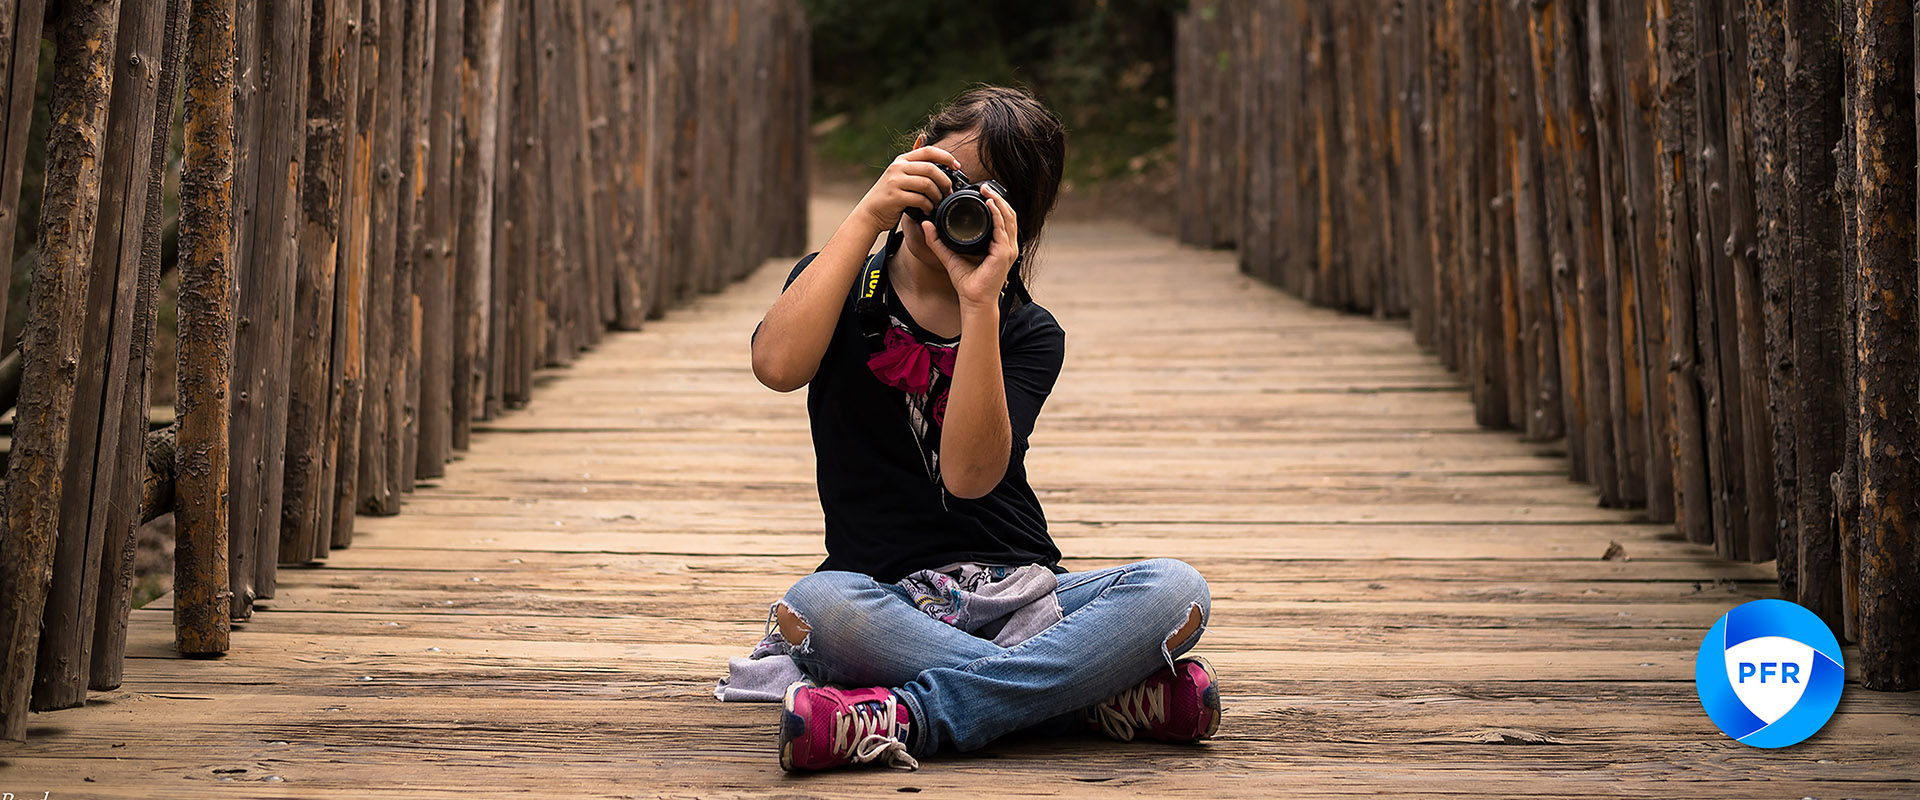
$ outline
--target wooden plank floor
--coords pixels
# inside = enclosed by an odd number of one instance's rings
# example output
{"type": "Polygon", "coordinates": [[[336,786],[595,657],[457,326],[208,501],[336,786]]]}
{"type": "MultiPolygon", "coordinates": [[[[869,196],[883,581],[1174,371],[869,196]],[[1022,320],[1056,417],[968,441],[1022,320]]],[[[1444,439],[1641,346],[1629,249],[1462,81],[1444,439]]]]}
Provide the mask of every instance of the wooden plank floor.
{"type": "MultiPolygon", "coordinates": [[[[1722,737],[1698,708],[1691,682],[1693,651],[1713,619],[1736,603],[1772,594],[1772,565],[1730,565],[1627,512],[1598,509],[1589,487],[1569,483],[1558,447],[1475,429],[1464,390],[1397,325],[1313,309],[1235,273],[1231,254],[1188,250],[1119,226],[1059,225],[1034,290],[1069,332],[1065,372],[1039,423],[1028,466],[1071,568],[1163,555],[1189,559],[1212,580],[1215,618],[1199,649],[1219,667],[1227,713],[1219,739],[1205,746],[1123,745],[1095,739],[1007,741],[968,757],[937,757],[915,774],[874,769],[789,779],[776,766],[774,704],[718,704],[708,692],[727,659],[760,637],[767,603],[822,556],[803,393],[771,393],[750,377],[747,338],[788,272],[784,261],[631,334],[614,335],[571,368],[546,374],[532,407],[478,427],[471,450],[394,518],[362,518],[355,544],[316,569],[282,569],[278,591],[216,661],[173,657],[168,597],[134,613],[126,685],[74,709],[36,715],[28,743],[1,751],[0,790],[24,797],[608,797],[843,796],[922,791],[938,796],[1326,796],[1885,797],[1920,794],[1920,697],[1850,689],[1835,720],[1814,740],[1782,752],[1753,750],[1722,737]],[[1601,560],[1614,541],[1628,560],[1601,560]]],[[[836,223],[844,210],[821,200],[815,221],[836,223]]]]}

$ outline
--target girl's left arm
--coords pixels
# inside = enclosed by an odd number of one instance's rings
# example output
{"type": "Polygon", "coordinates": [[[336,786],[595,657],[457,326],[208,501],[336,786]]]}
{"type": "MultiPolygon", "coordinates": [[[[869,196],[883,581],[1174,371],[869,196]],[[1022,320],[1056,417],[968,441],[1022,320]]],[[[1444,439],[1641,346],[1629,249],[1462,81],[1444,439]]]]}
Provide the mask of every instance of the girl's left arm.
{"type": "Polygon", "coordinates": [[[961,343],[956,354],[956,365],[949,388],[940,446],[940,471],[947,490],[956,496],[973,500],[990,492],[1004,477],[1009,460],[1012,439],[1003,374],[999,332],[1000,312],[997,303],[983,306],[963,306],[961,343]]]}

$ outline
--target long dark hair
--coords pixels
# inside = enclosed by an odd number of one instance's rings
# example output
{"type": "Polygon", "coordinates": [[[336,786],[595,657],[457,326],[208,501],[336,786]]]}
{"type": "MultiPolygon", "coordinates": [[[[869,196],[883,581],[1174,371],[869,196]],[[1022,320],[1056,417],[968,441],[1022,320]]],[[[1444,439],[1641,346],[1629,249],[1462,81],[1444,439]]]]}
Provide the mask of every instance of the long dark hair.
{"type": "MultiPolygon", "coordinates": [[[[1027,289],[1044,224],[1055,205],[1062,180],[1066,151],[1066,132],[1061,120],[1026,88],[976,84],[933,111],[925,124],[908,138],[925,135],[928,145],[956,134],[977,130],[977,140],[985,171],[1007,188],[1006,197],[1018,218],[1020,260],[1009,276],[1009,286],[1020,300],[1032,301],[1027,289]]],[[[986,176],[968,175],[976,180],[986,176]]]]}

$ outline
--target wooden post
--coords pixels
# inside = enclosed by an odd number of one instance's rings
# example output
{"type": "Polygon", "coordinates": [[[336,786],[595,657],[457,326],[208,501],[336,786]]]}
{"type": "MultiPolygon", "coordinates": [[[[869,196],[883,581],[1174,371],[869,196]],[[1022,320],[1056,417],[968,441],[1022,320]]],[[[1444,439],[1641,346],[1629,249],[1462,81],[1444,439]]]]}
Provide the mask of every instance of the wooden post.
{"type": "Polygon", "coordinates": [[[154,118],[166,17],[164,0],[126,0],[112,60],[114,72],[108,110],[97,215],[84,313],[79,319],[81,342],[61,485],[59,536],[35,678],[35,710],[77,707],[85,702],[102,585],[101,566],[109,553],[119,554],[133,529],[114,531],[107,526],[113,503],[137,504],[132,477],[119,475],[127,387],[132,378],[136,296],[140,288],[141,254],[153,152],[154,118]]]}
{"type": "Polygon", "coordinates": [[[458,199],[455,176],[461,165],[456,157],[455,120],[460,116],[459,78],[464,8],[462,0],[434,0],[434,40],[431,66],[431,105],[428,127],[427,189],[423,238],[417,243],[418,263],[415,284],[420,310],[420,392],[418,439],[415,479],[442,476],[451,453],[453,374],[453,250],[458,240],[458,199]]]}
{"type": "Polygon", "coordinates": [[[326,470],[330,478],[322,481],[332,529],[322,529],[316,538],[314,557],[325,558],[329,549],[348,546],[352,539],[360,485],[361,421],[371,403],[365,382],[368,358],[365,343],[372,317],[368,292],[374,183],[374,106],[379,95],[381,0],[350,0],[356,8],[350,35],[355,39],[351,51],[358,62],[349,95],[346,200],[342,225],[343,246],[337,268],[330,378],[331,392],[327,437],[331,459],[326,470]]]}
{"type": "Polygon", "coordinates": [[[232,203],[235,183],[234,166],[235,0],[195,0],[189,28],[185,108],[185,148],[180,193],[177,423],[175,486],[174,619],[177,649],[188,655],[221,653],[228,649],[233,597],[229,579],[228,418],[233,336],[232,203]]]}
{"type": "MultiPolygon", "coordinates": [[[[0,242],[14,243],[18,219],[18,202],[36,93],[37,74],[43,26],[45,0],[0,0],[0,86],[7,88],[6,101],[0,105],[0,242]]],[[[0,281],[0,328],[4,328],[11,280],[0,281]]]]}
{"type": "MultiPolygon", "coordinates": [[[[252,232],[257,212],[259,182],[256,177],[262,113],[260,90],[262,85],[260,15],[256,0],[237,0],[234,21],[234,121],[233,176],[230,230],[232,340],[229,373],[237,366],[239,340],[248,328],[241,296],[245,265],[251,261],[255,243],[252,232]]],[[[248,383],[237,373],[231,375],[228,396],[228,455],[231,462],[227,471],[229,548],[232,618],[245,621],[250,615],[254,592],[258,539],[247,526],[243,535],[239,528],[254,516],[235,502],[244,484],[249,501],[258,503],[258,471],[250,465],[259,459],[257,451],[236,454],[232,447],[247,439],[232,415],[244,402],[240,394],[248,383]]]]}
{"type": "Polygon", "coordinates": [[[1585,353],[1578,289],[1580,259],[1576,250],[1578,226],[1569,185],[1577,165],[1565,140],[1569,136],[1563,93],[1570,81],[1559,61],[1572,55],[1563,51],[1559,17],[1567,0],[1532,5],[1530,39],[1542,144],[1542,187],[1547,213],[1551,312],[1555,327],[1567,449],[1574,480],[1594,480],[1591,468],[1589,414],[1598,413],[1589,408],[1585,353]]]}
{"type": "Polygon", "coordinates": [[[1693,334],[1699,358],[1707,450],[1707,466],[1714,506],[1714,544],[1722,558],[1743,558],[1748,543],[1742,534],[1744,517],[1737,505],[1745,499],[1744,460],[1741,456],[1740,395],[1732,282],[1733,264],[1725,245],[1730,239],[1732,182],[1739,179],[1729,162],[1726,80],[1718,57],[1725,45],[1719,0],[1692,0],[1695,41],[1696,140],[1690,146],[1702,190],[1695,195],[1699,232],[1694,241],[1699,257],[1693,290],[1695,326],[1693,334]]]}
{"type": "MultiPolygon", "coordinates": [[[[643,117],[639,108],[648,101],[639,84],[640,75],[634,30],[638,22],[637,0],[617,0],[607,10],[607,18],[601,28],[610,56],[606,87],[608,118],[603,127],[611,138],[613,163],[608,166],[615,194],[609,203],[615,224],[614,240],[617,256],[618,274],[614,327],[623,330],[639,330],[644,322],[648,299],[644,279],[640,233],[644,203],[641,184],[648,170],[642,161],[643,117]]],[[[783,196],[763,183],[755,196],[769,208],[783,196]]],[[[785,137],[769,130],[758,141],[765,147],[786,147],[785,137]]],[[[775,95],[762,98],[762,113],[770,113],[778,106],[775,95]]],[[[768,230],[776,235],[784,230],[777,223],[768,230]]],[[[762,25],[774,24],[774,20],[765,20],[762,25]]],[[[776,46],[782,43],[777,40],[768,43],[776,46]]]]}
{"type": "MultiPolygon", "coordinates": [[[[1337,83],[1332,76],[1336,68],[1332,6],[1312,5],[1309,10],[1308,26],[1305,30],[1308,68],[1302,77],[1309,92],[1309,114],[1313,128],[1311,136],[1314,201],[1316,205],[1315,258],[1303,284],[1303,297],[1316,304],[1330,304],[1343,266],[1341,240],[1344,228],[1339,215],[1342,208],[1339,179],[1341,158],[1337,83]]],[[[1448,162],[1442,169],[1453,169],[1458,162],[1448,162]]]]}
{"type": "MultiPolygon", "coordinates": [[[[615,207],[625,205],[616,195],[617,149],[614,140],[623,123],[614,115],[610,93],[610,60],[618,57],[607,45],[601,27],[606,16],[603,2],[584,3],[579,0],[569,0],[575,27],[575,78],[582,119],[583,207],[595,264],[594,303],[587,327],[592,333],[589,340],[598,341],[601,331],[619,318],[623,296],[631,296],[631,290],[623,285],[624,261],[617,236],[618,221],[615,207]]],[[[747,208],[755,194],[736,195],[747,208]]],[[[738,63],[735,72],[751,69],[749,63],[738,63]]]]}
{"type": "Polygon", "coordinates": [[[151,116],[144,209],[127,378],[119,389],[124,394],[120,417],[118,464],[106,515],[107,540],[100,569],[103,580],[98,599],[88,688],[98,690],[118,689],[122,681],[127,630],[135,575],[136,527],[146,519],[145,488],[152,480],[146,439],[150,423],[150,390],[152,351],[157,317],[162,245],[163,186],[172,134],[175,105],[191,0],[168,0],[151,116]]]}
{"type": "Polygon", "coordinates": [[[484,396],[476,395],[480,416],[491,420],[505,408],[505,383],[512,351],[510,342],[509,307],[514,301],[510,275],[514,264],[514,254],[525,236],[516,207],[525,201],[525,194],[514,194],[521,147],[516,140],[520,134],[514,97],[518,82],[519,4],[513,0],[502,0],[502,30],[499,39],[499,82],[496,103],[496,139],[490,276],[490,291],[483,300],[487,305],[487,330],[477,334],[485,343],[485,352],[476,354],[476,375],[484,367],[484,396]]]}
{"type": "Polygon", "coordinates": [[[1564,435],[1566,418],[1562,405],[1561,374],[1553,305],[1551,250],[1548,229],[1549,213],[1543,190],[1543,125],[1531,56],[1527,0],[1503,0],[1502,9],[1501,72],[1513,111],[1507,118],[1510,189],[1514,234],[1514,251],[1525,392],[1524,436],[1531,441],[1547,441],[1564,435]]]}
{"type": "Polygon", "coordinates": [[[1565,152],[1566,190],[1570,229],[1568,296],[1570,327],[1577,329],[1581,397],[1581,435],[1584,441],[1585,477],[1597,486],[1602,506],[1621,506],[1619,481],[1609,405],[1611,379],[1607,358],[1605,223],[1597,143],[1597,127],[1592,112],[1584,39],[1585,8],[1567,0],[1552,0],[1547,4],[1556,58],[1554,76],[1561,125],[1561,145],[1565,152]]]}
{"type": "Polygon", "coordinates": [[[1612,499],[1620,506],[1637,507],[1646,505],[1647,435],[1636,327],[1637,315],[1633,230],[1626,198],[1628,186],[1625,152],[1627,132],[1617,80],[1619,43],[1614,37],[1614,17],[1621,13],[1615,1],[1587,0],[1583,13],[1584,49],[1589,101],[1596,133],[1599,184],[1595,191],[1600,214],[1601,259],[1594,270],[1600,282],[1604,326],[1594,331],[1605,351],[1607,416],[1611,423],[1611,439],[1605,446],[1612,452],[1616,491],[1612,499]]]}
{"type": "Polygon", "coordinates": [[[485,413],[489,373],[488,356],[492,327],[490,321],[494,271],[496,174],[499,136],[501,63],[504,0],[466,0],[462,79],[463,156],[460,175],[460,238],[457,252],[454,315],[460,333],[453,352],[452,447],[466,450],[472,420],[485,413]]]}
{"type": "MultiPolygon", "coordinates": [[[[564,92],[562,124],[567,127],[569,168],[573,177],[568,186],[567,206],[572,214],[570,238],[576,264],[571,324],[574,330],[574,352],[598,343],[605,321],[611,319],[613,310],[613,280],[602,236],[605,227],[597,199],[601,177],[591,132],[594,118],[590,88],[592,82],[588,66],[586,21],[581,0],[559,0],[557,37],[563,58],[559,67],[564,92]]],[[[725,184],[727,179],[719,173],[709,173],[709,180],[725,184]]]]}
{"type": "Polygon", "coordinates": [[[1757,294],[1757,308],[1745,309],[1754,316],[1743,329],[1743,365],[1752,357],[1765,377],[1764,385],[1749,375],[1751,424],[1768,423],[1763,431],[1750,426],[1750,470],[1771,476],[1767,485],[1754,487],[1773,506],[1772,529],[1750,531],[1750,536],[1767,538],[1776,557],[1778,584],[1784,597],[1797,597],[1798,570],[1796,441],[1792,428],[1793,364],[1791,322],[1791,267],[1786,258],[1788,229],[1785,141],[1788,99],[1784,62],[1785,49],[1784,4],[1765,0],[1741,0],[1746,24],[1749,69],[1745,73],[1752,134],[1752,167],[1755,195],[1755,248],[1746,285],[1757,294]]]}
{"type": "Polygon", "coordinates": [[[1664,5],[1654,4],[1659,76],[1659,123],[1656,146],[1661,205],[1660,245],[1664,262],[1661,299],[1669,349],[1670,435],[1676,487],[1676,525],[1692,543],[1714,542],[1715,510],[1709,485],[1700,380],[1701,370],[1695,336],[1694,273],[1699,269],[1697,249],[1693,246],[1698,182],[1688,148],[1695,137],[1695,45],[1692,0],[1675,0],[1664,5]]]}
{"type": "Polygon", "coordinates": [[[1254,135],[1254,130],[1280,118],[1271,106],[1278,94],[1267,76],[1278,45],[1271,41],[1273,3],[1219,3],[1197,8],[1192,23],[1195,71],[1191,101],[1205,106],[1191,126],[1191,158],[1196,174],[1191,189],[1197,217],[1190,233],[1196,244],[1211,247],[1238,243],[1242,271],[1255,275],[1275,275],[1283,258],[1274,229],[1286,220],[1274,209],[1280,195],[1292,191],[1296,179],[1275,162],[1268,138],[1254,135]],[[1267,180],[1254,180],[1252,176],[1268,176],[1267,180]]]}
{"type": "MultiPolygon", "coordinates": [[[[1852,93],[1859,57],[1858,36],[1844,35],[1840,37],[1845,52],[1847,91],[1844,107],[1845,117],[1844,138],[1840,146],[1834,190],[1840,197],[1844,227],[1842,254],[1841,296],[1843,323],[1842,357],[1843,366],[1845,445],[1840,468],[1829,481],[1835,500],[1835,522],[1838,544],[1842,623],[1841,641],[1859,641],[1860,505],[1860,415],[1856,412],[1862,403],[1857,352],[1859,302],[1858,195],[1858,121],[1852,93]]],[[[1837,25],[1844,32],[1854,19],[1859,0],[1843,0],[1837,25]]]]}
{"type": "Polygon", "coordinates": [[[231,526],[233,535],[254,540],[250,594],[237,587],[235,619],[250,618],[252,599],[272,597],[279,550],[285,456],[291,335],[301,154],[304,143],[309,0],[289,2],[261,2],[258,8],[263,93],[259,96],[261,132],[253,164],[239,176],[258,181],[251,231],[236,232],[253,240],[249,257],[242,264],[234,359],[231,526]]]}
{"type": "Polygon", "coordinates": [[[403,106],[399,135],[405,172],[397,225],[400,231],[396,244],[394,308],[395,322],[395,393],[389,444],[390,470],[396,493],[413,490],[416,472],[421,386],[420,376],[422,348],[421,311],[418,293],[422,263],[418,254],[423,237],[426,195],[429,183],[427,140],[431,97],[427,78],[434,45],[432,0],[406,0],[406,51],[401,82],[403,106]]]}
{"type": "Polygon", "coordinates": [[[410,0],[380,0],[377,22],[368,29],[377,39],[373,51],[378,64],[372,85],[371,119],[362,122],[371,137],[368,235],[364,393],[359,427],[357,509],[371,514],[390,515],[399,511],[396,437],[405,387],[400,381],[404,338],[399,323],[397,294],[410,294],[410,288],[399,276],[401,229],[399,225],[409,152],[400,138],[401,120],[405,111],[401,80],[408,68],[407,17],[410,0]]]}
{"type": "Polygon", "coordinates": [[[46,187],[39,228],[40,261],[35,272],[21,345],[23,377],[8,472],[6,500],[9,535],[0,544],[0,627],[7,637],[4,668],[0,670],[0,739],[23,740],[58,538],[63,466],[83,329],[75,322],[83,317],[102,176],[104,138],[119,6],[118,0],[74,1],[55,31],[62,51],[72,55],[57,62],[47,146],[46,187]]]}
{"type": "Polygon", "coordinates": [[[1728,175],[1728,217],[1725,242],[1719,246],[1728,259],[1730,280],[1722,280],[1719,340],[1724,364],[1732,366],[1726,380],[1731,404],[1726,410],[1732,459],[1736,462],[1745,496],[1734,498],[1741,505],[1734,519],[1740,559],[1764,562],[1775,558],[1776,516],[1771,451],[1772,423],[1767,404],[1768,384],[1756,248],[1756,166],[1751,144],[1755,125],[1749,110],[1747,25],[1742,0],[1716,0],[1722,38],[1713,59],[1719,62],[1726,102],[1728,175]]]}
{"type": "Polygon", "coordinates": [[[315,559],[322,530],[330,541],[331,522],[321,512],[331,512],[332,485],[326,478],[326,433],[330,414],[335,285],[341,250],[341,222],[347,200],[347,144],[352,132],[347,125],[358,58],[351,48],[349,21],[358,15],[358,0],[311,0],[304,148],[300,201],[301,212],[292,314],[292,357],[288,386],[274,388],[289,393],[282,512],[274,525],[280,539],[279,562],[298,565],[315,559]]]}
{"type": "Polygon", "coordinates": [[[514,229],[510,262],[507,268],[506,345],[502,353],[507,361],[501,400],[509,407],[522,407],[530,396],[532,373],[543,353],[539,332],[545,321],[540,282],[542,260],[551,244],[545,200],[546,172],[543,117],[539,115],[542,99],[543,76],[539,71],[546,63],[536,51],[536,19],[529,0],[513,0],[515,65],[513,141],[516,163],[509,182],[521,201],[510,206],[514,229]]]}
{"type": "MultiPolygon", "coordinates": [[[[1618,42],[1617,79],[1621,97],[1622,149],[1627,184],[1625,210],[1633,241],[1628,253],[1633,277],[1621,290],[1632,293],[1634,342],[1626,349],[1637,354],[1640,401],[1644,414],[1645,501],[1648,519],[1657,522],[1673,522],[1675,496],[1669,396],[1669,345],[1661,306],[1663,227],[1659,211],[1658,106],[1655,81],[1657,44],[1649,20],[1649,0],[1625,0],[1612,18],[1614,39],[1618,42]]],[[[1627,377],[1630,389],[1636,380],[1631,371],[1627,377]]]]}
{"type": "Polygon", "coordinates": [[[537,93],[539,109],[535,117],[544,124],[546,179],[541,210],[546,216],[547,243],[542,252],[539,278],[545,313],[543,364],[561,365],[570,363],[576,347],[574,321],[577,317],[579,272],[582,262],[577,232],[578,226],[577,181],[573,169],[578,159],[576,133],[578,115],[571,112],[572,91],[564,76],[572,58],[563,59],[556,4],[536,1],[533,5],[534,51],[539,61],[540,88],[537,93]]]}
{"type": "Polygon", "coordinates": [[[1792,278],[1792,357],[1795,373],[1791,411],[1793,422],[1798,553],[1798,602],[1818,614],[1839,636],[1843,631],[1840,598],[1839,554],[1831,476],[1840,469],[1841,442],[1846,430],[1845,385],[1842,381],[1842,349],[1845,304],[1840,296],[1844,224],[1835,184],[1837,169],[1834,150],[1843,138],[1844,66],[1837,40],[1831,34],[1831,5],[1824,0],[1787,0],[1785,29],[1786,47],[1797,54],[1786,71],[1786,229],[1786,258],[1792,278]]]}
{"type": "Polygon", "coordinates": [[[1857,318],[1856,338],[1859,430],[1859,630],[1861,683],[1870,689],[1902,691],[1920,687],[1920,642],[1913,634],[1920,621],[1920,519],[1920,404],[1920,275],[1915,266],[1916,189],[1913,165],[1916,155],[1914,6],[1910,0],[1858,0],[1851,27],[1857,53],[1849,84],[1850,116],[1855,137],[1856,181],[1857,318]]]}

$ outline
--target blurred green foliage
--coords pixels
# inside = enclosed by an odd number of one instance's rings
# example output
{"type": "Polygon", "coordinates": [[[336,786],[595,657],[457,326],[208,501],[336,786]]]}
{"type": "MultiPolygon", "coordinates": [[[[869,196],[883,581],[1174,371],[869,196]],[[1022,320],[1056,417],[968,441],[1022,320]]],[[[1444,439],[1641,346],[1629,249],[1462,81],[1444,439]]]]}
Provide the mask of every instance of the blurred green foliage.
{"type": "Polygon", "coordinates": [[[1061,116],[1068,129],[1068,180],[1093,181],[1145,168],[1166,153],[1173,138],[1172,57],[1173,20],[1187,0],[981,0],[970,3],[873,2],[869,0],[804,0],[812,28],[815,116],[827,129],[818,142],[821,157],[864,166],[874,175],[908,143],[905,139],[937,104],[975,83],[1025,84],[1061,116]]]}

